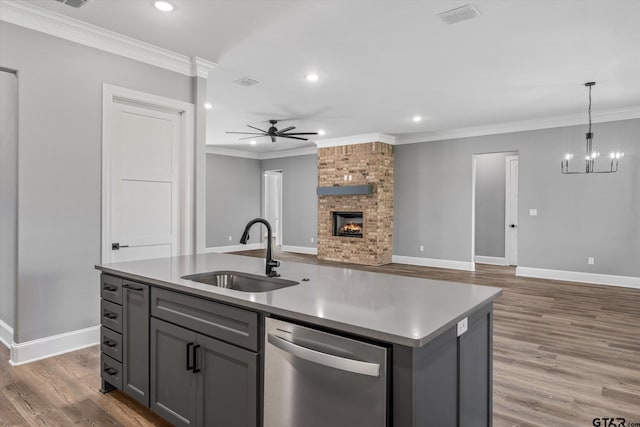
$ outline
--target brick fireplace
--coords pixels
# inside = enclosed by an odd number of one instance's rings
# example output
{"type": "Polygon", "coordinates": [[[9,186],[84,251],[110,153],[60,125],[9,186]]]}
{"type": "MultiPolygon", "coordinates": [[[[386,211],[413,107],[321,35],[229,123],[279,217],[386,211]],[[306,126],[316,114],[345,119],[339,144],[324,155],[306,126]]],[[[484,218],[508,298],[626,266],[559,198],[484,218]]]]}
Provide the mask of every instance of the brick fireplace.
{"type": "Polygon", "coordinates": [[[393,244],[393,146],[382,142],[370,142],[330,147],[319,147],[318,152],[318,258],[328,260],[370,265],[383,265],[391,262],[393,244]]]}

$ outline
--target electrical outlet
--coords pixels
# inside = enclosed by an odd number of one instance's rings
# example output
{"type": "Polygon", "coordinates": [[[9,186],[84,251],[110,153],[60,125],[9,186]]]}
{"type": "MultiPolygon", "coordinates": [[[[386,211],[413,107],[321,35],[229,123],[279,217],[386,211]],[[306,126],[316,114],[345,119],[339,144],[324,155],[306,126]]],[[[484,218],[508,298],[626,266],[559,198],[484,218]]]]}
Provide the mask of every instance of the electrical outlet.
{"type": "Polygon", "coordinates": [[[468,319],[469,318],[465,317],[457,323],[457,335],[458,337],[467,332],[468,328],[468,319]]]}
{"type": "Polygon", "coordinates": [[[595,263],[595,258],[593,257],[588,257],[588,264],[590,265],[594,265],[595,263]]]}
{"type": "Polygon", "coordinates": [[[232,241],[232,237],[230,234],[228,237],[229,242],[230,241],[232,241]]]}
{"type": "Polygon", "coordinates": [[[311,241],[312,244],[314,242],[314,238],[313,237],[310,239],[311,241]]]}
{"type": "Polygon", "coordinates": [[[420,252],[424,252],[424,247],[425,246],[421,245],[419,247],[420,252]]]}
{"type": "Polygon", "coordinates": [[[537,216],[538,214],[538,210],[534,208],[535,209],[529,209],[529,216],[537,216]]]}

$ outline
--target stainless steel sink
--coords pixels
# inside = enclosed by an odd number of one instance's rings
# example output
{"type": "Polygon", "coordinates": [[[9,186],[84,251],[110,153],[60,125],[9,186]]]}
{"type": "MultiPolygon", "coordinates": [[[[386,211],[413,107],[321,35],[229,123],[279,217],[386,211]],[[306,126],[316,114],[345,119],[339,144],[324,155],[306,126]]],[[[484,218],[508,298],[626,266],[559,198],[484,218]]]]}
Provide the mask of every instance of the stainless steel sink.
{"type": "Polygon", "coordinates": [[[223,288],[227,288],[244,292],[264,292],[271,291],[299,284],[299,282],[278,278],[274,278],[233,271],[216,271],[182,276],[182,278],[223,288]]]}

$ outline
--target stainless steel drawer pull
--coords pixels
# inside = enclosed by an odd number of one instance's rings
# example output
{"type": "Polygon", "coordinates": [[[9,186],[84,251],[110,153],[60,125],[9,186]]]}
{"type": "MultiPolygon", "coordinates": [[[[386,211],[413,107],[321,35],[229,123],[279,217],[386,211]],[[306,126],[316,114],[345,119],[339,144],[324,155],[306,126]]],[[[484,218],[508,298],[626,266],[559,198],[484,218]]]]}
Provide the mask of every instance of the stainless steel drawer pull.
{"type": "Polygon", "coordinates": [[[107,340],[102,343],[109,347],[116,347],[117,343],[115,341],[111,340],[107,340]]]}
{"type": "Polygon", "coordinates": [[[336,356],[307,348],[296,344],[272,334],[268,334],[268,342],[284,351],[302,359],[325,366],[341,370],[364,375],[376,377],[380,376],[380,365],[336,356]]]}
{"type": "Polygon", "coordinates": [[[145,289],[142,287],[137,287],[132,285],[126,284],[124,284],[123,287],[129,289],[136,291],[142,291],[145,289]]]}
{"type": "Polygon", "coordinates": [[[112,319],[112,320],[117,318],[118,316],[114,313],[113,313],[108,312],[104,314],[104,317],[108,319],[112,319]]]}
{"type": "Polygon", "coordinates": [[[117,288],[116,287],[108,286],[104,286],[103,288],[104,290],[109,292],[113,292],[117,291],[117,288]]]}

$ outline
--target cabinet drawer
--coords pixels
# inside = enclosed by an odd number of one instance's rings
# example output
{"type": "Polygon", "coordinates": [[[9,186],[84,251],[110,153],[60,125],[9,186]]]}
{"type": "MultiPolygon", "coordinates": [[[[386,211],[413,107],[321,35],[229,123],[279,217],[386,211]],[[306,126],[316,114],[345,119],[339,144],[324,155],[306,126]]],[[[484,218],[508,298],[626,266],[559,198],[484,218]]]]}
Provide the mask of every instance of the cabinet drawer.
{"type": "Polygon", "coordinates": [[[113,303],[103,299],[101,302],[101,322],[102,326],[104,326],[117,332],[122,333],[122,306],[113,303]]]}
{"type": "Polygon", "coordinates": [[[203,299],[163,289],[153,287],[151,291],[151,312],[153,316],[210,336],[257,352],[259,345],[258,334],[258,314],[250,311],[203,299]]]}
{"type": "Polygon", "coordinates": [[[103,327],[101,329],[101,350],[102,352],[119,361],[122,361],[122,335],[107,328],[103,327]]]}
{"type": "Polygon", "coordinates": [[[120,305],[122,304],[122,285],[123,279],[103,274],[101,276],[101,294],[102,298],[120,305]]]}
{"type": "Polygon", "coordinates": [[[120,390],[122,389],[122,364],[103,353],[101,356],[101,375],[102,379],[115,387],[120,390]]]}

